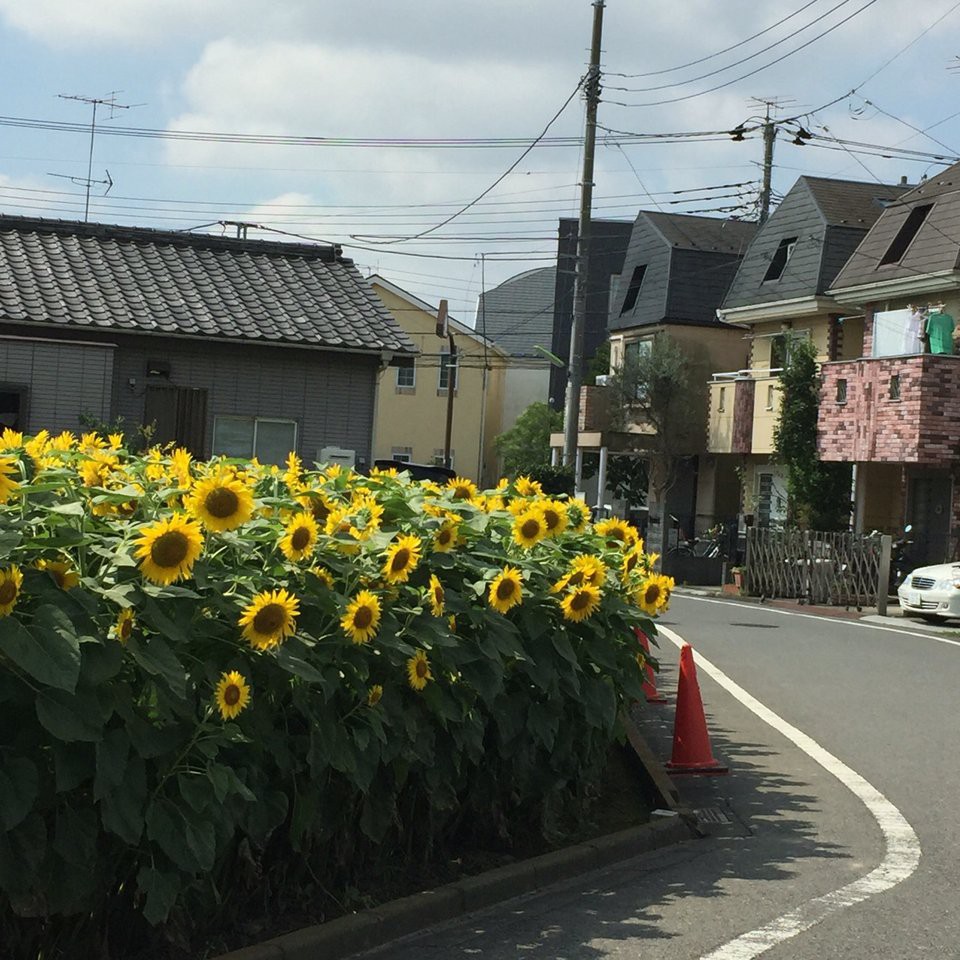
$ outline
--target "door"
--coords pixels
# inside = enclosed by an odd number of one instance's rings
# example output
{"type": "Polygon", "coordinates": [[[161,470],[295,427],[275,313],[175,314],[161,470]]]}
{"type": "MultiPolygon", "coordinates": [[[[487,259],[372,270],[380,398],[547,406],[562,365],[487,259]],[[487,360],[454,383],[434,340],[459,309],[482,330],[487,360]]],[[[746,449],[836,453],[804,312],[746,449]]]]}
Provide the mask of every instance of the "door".
{"type": "Polygon", "coordinates": [[[950,531],[950,513],[952,490],[952,481],[950,476],[913,476],[908,483],[907,521],[913,528],[908,537],[913,543],[909,553],[909,561],[914,566],[947,562],[948,558],[950,531]]]}
{"type": "Polygon", "coordinates": [[[207,389],[180,387],[167,383],[149,385],[146,390],[144,413],[145,425],[153,424],[155,429],[153,441],[161,445],[172,443],[184,447],[196,457],[204,457],[205,433],[207,402],[207,389]]]}

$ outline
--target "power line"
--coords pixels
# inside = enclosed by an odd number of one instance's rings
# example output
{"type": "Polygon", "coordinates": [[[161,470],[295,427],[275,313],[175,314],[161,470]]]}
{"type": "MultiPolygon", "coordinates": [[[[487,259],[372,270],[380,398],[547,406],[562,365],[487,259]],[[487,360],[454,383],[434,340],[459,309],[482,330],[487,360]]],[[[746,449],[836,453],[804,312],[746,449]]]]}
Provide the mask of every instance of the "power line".
{"type": "Polygon", "coordinates": [[[865,4],[839,22],[799,46],[768,63],[754,69],[733,79],[696,93],[654,101],[639,103],[632,103],[610,100],[605,102],[624,107],[646,107],[680,102],[695,98],[724,88],[756,74],[783,61],[813,44],[845,24],[875,4],[878,0],[869,0],[865,4]]]}

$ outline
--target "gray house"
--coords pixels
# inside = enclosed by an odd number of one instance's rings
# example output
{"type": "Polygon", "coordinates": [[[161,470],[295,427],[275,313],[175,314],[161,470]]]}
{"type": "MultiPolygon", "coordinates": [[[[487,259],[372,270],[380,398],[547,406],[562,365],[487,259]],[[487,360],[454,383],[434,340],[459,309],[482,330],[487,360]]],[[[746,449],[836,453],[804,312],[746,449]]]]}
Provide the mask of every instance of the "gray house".
{"type": "Polygon", "coordinates": [[[339,247],[234,239],[120,226],[0,216],[0,422],[28,432],[76,430],[83,414],[108,423],[121,416],[127,428],[155,423],[157,442],[176,441],[198,455],[258,456],[265,462],[280,462],[291,449],[312,463],[326,447],[352,451],[358,462],[369,462],[377,374],[381,366],[417,351],[339,247]]]}
{"type": "Polygon", "coordinates": [[[885,208],[904,193],[907,187],[805,176],[799,178],[751,243],[723,301],[721,316],[729,323],[741,325],[748,356],[742,367],[716,367],[712,376],[708,434],[710,452],[737,463],[742,481],[742,514],[760,526],[775,526],[787,520],[786,469],[771,462],[774,429],[780,410],[779,377],[793,338],[811,339],[822,362],[859,358],[864,331],[862,310],[845,309],[827,290],[885,208]]]}

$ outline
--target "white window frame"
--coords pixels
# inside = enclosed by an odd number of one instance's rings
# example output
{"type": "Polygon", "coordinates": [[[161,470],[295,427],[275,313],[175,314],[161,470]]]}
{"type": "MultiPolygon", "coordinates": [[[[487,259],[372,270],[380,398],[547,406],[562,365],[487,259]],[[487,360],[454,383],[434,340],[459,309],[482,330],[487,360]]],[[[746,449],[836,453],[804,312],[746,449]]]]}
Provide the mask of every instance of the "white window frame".
{"type": "Polygon", "coordinates": [[[416,365],[414,360],[408,365],[396,366],[396,376],[395,385],[397,389],[416,389],[416,365]],[[401,383],[401,373],[409,371],[411,375],[411,383],[401,383]]]}
{"type": "Polygon", "coordinates": [[[299,440],[299,425],[297,421],[289,418],[263,417],[235,415],[215,415],[213,431],[213,456],[220,455],[217,446],[217,422],[227,420],[253,422],[252,448],[248,458],[256,457],[257,448],[258,423],[277,423],[293,426],[293,442],[292,451],[297,452],[299,440]]]}
{"type": "Polygon", "coordinates": [[[449,364],[450,351],[449,348],[441,350],[440,363],[438,371],[438,377],[437,390],[446,393],[448,388],[443,375],[450,365],[453,367],[453,390],[455,394],[458,390],[459,384],[460,352],[456,353],[453,364],[449,364]]]}
{"type": "MultiPolygon", "coordinates": [[[[443,448],[434,448],[433,464],[439,466],[447,466],[443,448]]],[[[450,459],[449,468],[452,469],[455,461],[455,451],[452,447],[450,453],[450,459]]]]}
{"type": "Polygon", "coordinates": [[[407,463],[413,462],[413,448],[410,446],[404,446],[393,446],[391,449],[391,460],[407,463]]]}

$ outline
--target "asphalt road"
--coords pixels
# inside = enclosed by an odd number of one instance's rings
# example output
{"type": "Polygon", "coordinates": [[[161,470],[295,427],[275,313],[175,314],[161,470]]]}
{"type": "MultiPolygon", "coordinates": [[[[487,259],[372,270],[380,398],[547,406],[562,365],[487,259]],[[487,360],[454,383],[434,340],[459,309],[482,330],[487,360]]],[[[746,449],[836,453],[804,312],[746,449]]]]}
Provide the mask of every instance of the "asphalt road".
{"type": "MultiPolygon", "coordinates": [[[[371,953],[397,960],[514,960],[517,956],[561,960],[718,958],[740,960],[759,955],[776,960],[912,958],[960,958],[960,641],[842,620],[809,618],[758,605],[678,596],[662,622],[760,703],[829,752],[877,792],[873,806],[893,805],[915,834],[920,863],[890,870],[891,838],[862,800],[814,757],[757,714],[700,667],[699,678],[715,755],[730,767],[729,777],[678,779],[683,801],[703,812],[711,835],[638,858],[434,929],[371,953]],[[880,891],[850,905],[830,894],[870,874],[881,878],[880,891]],[[814,919],[798,934],[790,924],[791,911],[814,919]],[[783,937],[766,950],[765,927],[783,937]],[[817,904],[832,904],[823,918],[817,904]]],[[[669,757],[678,648],[664,637],[660,639],[663,667],[659,685],[672,703],[643,709],[641,721],[656,749],[669,757]]]]}

